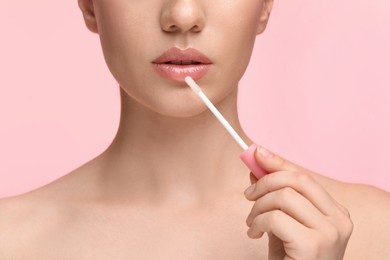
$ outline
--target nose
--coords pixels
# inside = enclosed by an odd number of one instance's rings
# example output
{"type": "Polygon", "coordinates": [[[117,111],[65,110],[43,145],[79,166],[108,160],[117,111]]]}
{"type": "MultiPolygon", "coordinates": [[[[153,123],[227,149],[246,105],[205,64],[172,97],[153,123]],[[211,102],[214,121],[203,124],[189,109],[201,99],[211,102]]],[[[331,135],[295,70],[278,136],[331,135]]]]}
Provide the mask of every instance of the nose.
{"type": "Polygon", "coordinates": [[[162,9],[160,20],[161,27],[163,31],[173,33],[178,32],[182,33],[189,32],[201,32],[205,25],[205,15],[199,0],[168,0],[165,5],[162,9]]]}

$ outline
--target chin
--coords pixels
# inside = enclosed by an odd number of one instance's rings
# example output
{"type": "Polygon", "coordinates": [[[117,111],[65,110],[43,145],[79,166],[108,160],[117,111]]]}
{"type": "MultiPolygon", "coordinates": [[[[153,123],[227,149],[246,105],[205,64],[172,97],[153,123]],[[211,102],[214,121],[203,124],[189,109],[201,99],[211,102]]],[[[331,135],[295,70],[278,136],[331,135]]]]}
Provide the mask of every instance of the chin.
{"type": "MultiPolygon", "coordinates": [[[[131,87],[127,87],[126,85],[121,85],[122,94],[129,98],[131,103],[135,103],[139,106],[143,107],[153,114],[175,118],[189,118],[201,115],[208,111],[208,109],[198,96],[192,91],[190,87],[183,83],[171,84],[161,83],[157,82],[148,82],[144,85],[153,87],[148,88],[134,87],[142,84],[136,84],[131,87]]],[[[203,90],[214,105],[228,96],[231,91],[215,84],[202,84],[203,90]]]]}
{"type": "Polygon", "coordinates": [[[166,117],[177,118],[189,118],[197,116],[202,114],[206,111],[208,111],[208,108],[201,103],[195,102],[191,103],[181,102],[160,102],[158,103],[148,107],[150,110],[158,114],[166,117]]]}

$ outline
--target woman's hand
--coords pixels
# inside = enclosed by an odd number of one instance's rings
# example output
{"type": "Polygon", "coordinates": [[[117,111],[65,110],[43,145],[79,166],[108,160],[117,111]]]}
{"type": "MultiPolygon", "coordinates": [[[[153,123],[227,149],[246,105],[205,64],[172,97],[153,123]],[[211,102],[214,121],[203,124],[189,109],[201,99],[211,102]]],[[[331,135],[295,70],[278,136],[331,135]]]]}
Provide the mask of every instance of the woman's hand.
{"type": "Polygon", "coordinates": [[[323,187],[312,177],[314,173],[260,147],[255,152],[255,159],[269,174],[258,180],[251,174],[252,185],[245,191],[245,195],[248,200],[255,202],[246,222],[249,228],[247,233],[249,237],[254,239],[262,237],[264,233],[268,233],[269,239],[269,259],[327,259],[331,260],[342,259],[349,239],[352,233],[353,227],[348,211],[331,197],[323,187]]]}

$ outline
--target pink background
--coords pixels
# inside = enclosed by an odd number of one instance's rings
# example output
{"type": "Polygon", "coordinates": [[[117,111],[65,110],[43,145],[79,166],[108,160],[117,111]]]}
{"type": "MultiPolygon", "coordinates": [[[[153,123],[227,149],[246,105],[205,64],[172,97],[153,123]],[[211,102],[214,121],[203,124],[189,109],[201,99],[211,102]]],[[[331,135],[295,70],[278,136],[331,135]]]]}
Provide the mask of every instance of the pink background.
{"type": "MultiPolygon", "coordinates": [[[[337,0],[319,1],[306,0],[280,1],[276,0],[270,23],[265,33],[259,37],[250,66],[240,86],[239,107],[241,121],[248,134],[257,142],[295,162],[320,173],[342,180],[372,184],[390,190],[390,1],[337,0]]],[[[119,103],[117,87],[104,62],[97,35],[88,32],[83,23],[76,1],[57,1],[47,0],[25,1],[0,0],[0,11],[0,197],[22,193],[43,185],[69,172],[97,155],[109,145],[116,131],[119,119],[119,103]]]]}

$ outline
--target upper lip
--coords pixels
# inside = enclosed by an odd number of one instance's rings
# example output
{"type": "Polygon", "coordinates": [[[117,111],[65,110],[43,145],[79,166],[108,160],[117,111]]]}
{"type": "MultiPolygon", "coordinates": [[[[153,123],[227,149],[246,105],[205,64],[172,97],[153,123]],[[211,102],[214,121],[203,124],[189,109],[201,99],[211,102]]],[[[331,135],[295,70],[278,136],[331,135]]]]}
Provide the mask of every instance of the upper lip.
{"type": "Polygon", "coordinates": [[[160,56],[153,61],[153,63],[158,64],[162,64],[166,63],[169,64],[184,65],[211,64],[211,62],[208,57],[196,49],[190,48],[183,50],[181,50],[175,47],[172,48],[166,51],[160,56]]]}

